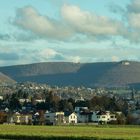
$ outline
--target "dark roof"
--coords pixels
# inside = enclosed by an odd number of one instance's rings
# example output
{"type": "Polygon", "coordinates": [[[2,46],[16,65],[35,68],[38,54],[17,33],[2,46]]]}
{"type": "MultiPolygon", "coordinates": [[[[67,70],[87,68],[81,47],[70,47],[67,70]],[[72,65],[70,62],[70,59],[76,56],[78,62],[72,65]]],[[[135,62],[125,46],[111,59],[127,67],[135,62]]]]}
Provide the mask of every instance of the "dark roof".
{"type": "Polygon", "coordinates": [[[106,115],[106,112],[104,111],[99,111],[99,113],[98,111],[96,115],[106,115]]]}
{"type": "Polygon", "coordinates": [[[74,112],[67,112],[69,111],[63,113],[65,114],[63,115],[68,116],[70,115],[74,112]]]}
{"type": "Polygon", "coordinates": [[[89,112],[82,111],[84,112],[80,112],[80,115],[91,115],[93,113],[88,111],[89,112]]]}

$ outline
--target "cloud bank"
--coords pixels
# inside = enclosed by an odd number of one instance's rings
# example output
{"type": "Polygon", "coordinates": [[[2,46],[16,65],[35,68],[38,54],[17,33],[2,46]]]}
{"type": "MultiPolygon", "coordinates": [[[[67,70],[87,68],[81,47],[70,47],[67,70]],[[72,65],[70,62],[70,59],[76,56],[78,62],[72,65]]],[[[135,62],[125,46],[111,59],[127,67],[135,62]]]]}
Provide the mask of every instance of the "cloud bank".
{"type": "Polygon", "coordinates": [[[70,36],[71,36],[72,32],[67,26],[60,22],[54,19],[52,19],[46,16],[40,15],[36,9],[30,6],[27,6],[23,8],[19,8],[16,13],[16,18],[15,16],[14,24],[28,31],[30,31],[40,37],[44,37],[56,39],[60,40],[58,39],[64,39],[70,36]]]}
{"type": "Polygon", "coordinates": [[[132,3],[127,6],[127,11],[126,13],[128,25],[129,26],[128,28],[128,32],[127,36],[129,40],[133,42],[138,42],[136,43],[140,42],[140,37],[139,39],[140,33],[140,21],[139,23],[140,15],[140,1],[138,0],[132,0],[132,3]]]}
{"type": "Polygon", "coordinates": [[[123,9],[119,6],[114,9],[112,7],[111,11],[115,14],[119,15],[119,20],[114,14],[114,19],[108,16],[104,16],[104,14],[97,14],[96,12],[85,10],[76,5],[62,4],[59,12],[59,16],[53,16],[53,17],[41,14],[38,10],[31,6],[27,6],[17,9],[15,17],[11,21],[13,28],[16,28],[16,32],[14,34],[6,33],[0,33],[0,43],[4,45],[4,47],[0,46],[0,65],[9,64],[19,64],[49,61],[61,61],[84,62],[111,61],[119,61],[124,59],[135,60],[140,60],[139,54],[140,48],[139,49],[140,37],[140,0],[131,0],[131,2],[123,9]],[[122,12],[118,12],[118,10],[122,12]],[[6,50],[11,49],[8,51],[6,50]]]}
{"type": "Polygon", "coordinates": [[[16,13],[16,16],[14,20],[14,24],[23,29],[27,31],[29,31],[40,37],[52,39],[57,40],[69,40],[75,37],[75,36],[79,36],[82,35],[87,37],[95,37],[93,38],[104,37],[121,36],[126,33],[126,29],[123,24],[119,21],[117,21],[107,17],[98,15],[94,13],[88,12],[90,11],[85,11],[76,6],[65,4],[64,4],[61,9],[61,17],[59,20],[53,19],[47,16],[41,15],[39,13],[36,9],[30,6],[22,7],[24,8],[19,8],[16,13]]]}
{"type": "Polygon", "coordinates": [[[104,16],[99,16],[93,13],[91,13],[87,11],[82,11],[79,7],[75,6],[66,5],[66,3],[62,8],[62,16],[67,23],[68,24],[78,33],[89,35],[96,36],[105,36],[120,35],[123,31],[124,33],[124,28],[122,24],[120,22],[116,21],[104,16]]]}

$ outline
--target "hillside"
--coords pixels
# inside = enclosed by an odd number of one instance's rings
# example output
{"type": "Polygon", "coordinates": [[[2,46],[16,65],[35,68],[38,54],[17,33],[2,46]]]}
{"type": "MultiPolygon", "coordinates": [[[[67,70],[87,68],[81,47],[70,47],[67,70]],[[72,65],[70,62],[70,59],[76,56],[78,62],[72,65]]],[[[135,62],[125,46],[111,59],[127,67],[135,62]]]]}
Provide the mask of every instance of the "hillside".
{"type": "Polygon", "coordinates": [[[82,86],[92,87],[96,86],[111,87],[116,87],[132,85],[132,86],[137,85],[139,85],[140,81],[140,62],[126,61],[123,61],[119,62],[112,62],[92,63],[80,63],[60,62],[51,62],[41,63],[26,65],[12,66],[4,67],[0,67],[0,71],[7,75],[11,77],[15,80],[19,82],[29,81],[41,83],[47,83],[52,85],[67,86],[65,85],[79,86],[84,85],[82,86]]]}
{"type": "Polygon", "coordinates": [[[5,83],[9,84],[12,83],[16,82],[7,76],[0,72],[0,84],[5,83]]]}

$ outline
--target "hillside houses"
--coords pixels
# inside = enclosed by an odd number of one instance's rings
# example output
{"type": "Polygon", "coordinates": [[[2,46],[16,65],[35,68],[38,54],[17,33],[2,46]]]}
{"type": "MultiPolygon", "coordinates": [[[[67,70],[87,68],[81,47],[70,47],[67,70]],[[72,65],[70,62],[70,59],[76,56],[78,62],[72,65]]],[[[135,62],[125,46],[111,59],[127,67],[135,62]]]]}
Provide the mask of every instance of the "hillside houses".
{"type": "Polygon", "coordinates": [[[73,112],[72,113],[70,112],[52,112],[54,113],[50,112],[47,111],[45,114],[46,125],[47,124],[51,124],[56,125],[60,124],[58,125],[63,124],[76,124],[77,122],[77,114],[73,112]]]}
{"type": "Polygon", "coordinates": [[[102,124],[106,124],[112,122],[113,121],[117,121],[116,115],[112,113],[109,111],[95,111],[97,112],[93,112],[92,117],[91,121],[92,120],[94,122],[102,124]]]}
{"type": "MultiPolygon", "coordinates": [[[[94,122],[92,123],[105,124],[110,123],[118,120],[117,119],[117,118],[115,114],[110,112],[111,111],[100,111],[102,110],[98,111],[90,111],[87,107],[81,108],[79,106],[79,111],[77,111],[78,118],[78,122],[81,123],[87,123],[92,122],[90,123],[94,122]]],[[[76,110],[78,110],[77,107],[76,110]]]]}
{"type": "MultiPolygon", "coordinates": [[[[65,124],[78,123],[78,124],[85,123],[99,123],[103,124],[115,122],[118,116],[116,118],[116,112],[122,112],[122,116],[120,115],[119,119],[123,118],[123,123],[128,124],[133,124],[138,122],[137,119],[131,112],[138,112],[140,109],[140,91],[128,90],[121,90],[121,93],[118,94],[119,90],[116,89],[110,90],[99,88],[95,89],[82,87],[75,87],[69,86],[65,87],[51,86],[39,84],[31,83],[18,83],[18,84],[11,86],[4,87],[0,87],[0,112],[4,112],[5,118],[1,115],[0,117],[3,118],[1,123],[8,121],[3,121],[9,113],[13,114],[18,112],[20,116],[24,114],[32,114],[31,124],[37,125],[54,124],[58,124],[57,121],[51,120],[49,124],[48,118],[44,117],[47,110],[51,118],[52,113],[56,117],[55,113],[62,112],[64,113],[63,117],[63,121],[61,123],[65,124]],[[72,114],[78,115],[74,118],[72,114]]],[[[18,123],[15,120],[14,123],[18,123]]],[[[53,117],[56,119],[58,118],[53,117]]]]}
{"type": "Polygon", "coordinates": [[[47,112],[41,111],[35,113],[31,113],[15,112],[16,113],[8,112],[0,112],[0,119],[1,123],[16,124],[33,125],[60,125],[79,124],[84,123],[84,124],[88,123],[105,124],[106,124],[112,121],[117,121],[116,115],[111,113],[109,112],[111,111],[89,111],[85,110],[87,111],[82,111],[75,113],[77,112],[53,112],[45,111],[47,112]]]}

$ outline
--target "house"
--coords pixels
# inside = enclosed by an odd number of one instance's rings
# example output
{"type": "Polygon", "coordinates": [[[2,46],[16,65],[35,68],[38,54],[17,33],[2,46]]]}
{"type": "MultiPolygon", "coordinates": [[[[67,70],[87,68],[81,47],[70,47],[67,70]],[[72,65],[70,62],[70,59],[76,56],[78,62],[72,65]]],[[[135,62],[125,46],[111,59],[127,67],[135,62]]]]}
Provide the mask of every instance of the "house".
{"type": "Polygon", "coordinates": [[[107,115],[105,111],[96,111],[98,112],[93,112],[92,119],[93,122],[99,123],[104,124],[102,123],[107,123],[108,119],[107,115]]]}
{"type": "Polygon", "coordinates": [[[91,121],[97,123],[104,124],[108,123],[112,121],[116,121],[117,119],[115,114],[111,114],[110,111],[95,111],[94,113],[93,111],[92,118],[91,120],[93,120],[91,121]]]}
{"type": "Polygon", "coordinates": [[[7,113],[2,111],[0,111],[0,124],[2,124],[6,122],[7,120],[7,113]]]}
{"type": "Polygon", "coordinates": [[[106,111],[107,116],[108,118],[108,122],[117,121],[117,119],[116,114],[111,113],[110,111],[106,111]]]}
{"type": "Polygon", "coordinates": [[[90,111],[83,111],[77,114],[78,116],[78,122],[81,123],[87,123],[91,122],[91,120],[92,112],[90,111]]]}
{"type": "Polygon", "coordinates": [[[30,99],[26,99],[22,98],[18,100],[20,101],[18,102],[22,103],[27,102],[27,103],[32,101],[30,99]]]}
{"type": "Polygon", "coordinates": [[[85,100],[82,96],[79,98],[75,99],[75,102],[85,101],[85,100]]]}
{"type": "Polygon", "coordinates": [[[0,100],[3,100],[3,96],[0,96],[0,100]]]}
{"type": "Polygon", "coordinates": [[[30,114],[22,114],[20,120],[22,125],[23,124],[32,124],[32,115],[30,114]]]}
{"type": "Polygon", "coordinates": [[[44,102],[45,104],[45,99],[35,99],[36,104],[37,103],[41,103],[44,102]]]}
{"type": "Polygon", "coordinates": [[[75,111],[77,114],[77,121],[80,123],[87,123],[91,121],[91,115],[92,115],[91,111],[89,111],[88,107],[75,107],[75,111]]]}
{"type": "Polygon", "coordinates": [[[44,116],[45,112],[44,110],[38,110],[38,111],[34,113],[32,117],[33,117],[33,124],[36,125],[44,125],[45,123],[45,114],[44,116]]]}
{"type": "Polygon", "coordinates": [[[22,111],[27,112],[32,112],[34,108],[33,107],[32,103],[30,102],[25,102],[22,107],[22,111]]]}
{"type": "Polygon", "coordinates": [[[65,123],[72,124],[76,124],[77,122],[77,118],[78,118],[76,113],[72,112],[74,113],[66,112],[65,112],[64,116],[65,114],[65,123]]]}
{"type": "Polygon", "coordinates": [[[9,123],[22,124],[32,124],[32,115],[30,114],[21,114],[18,112],[17,112],[13,114],[8,114],[7,121],[9,123]]]}
{"type": "Polygon", "coordinates": [[[48,112],[48,110],[45,114],[46,124],[58,125],[61,124],[65,123],[64,112],[48,112]]]}
{"type": "Polygon", "coordinates": [[[21,114],[18,112],[16,112],[12,114],[8,114],[7,121],[9,123],[21,124],[20,123],[21,121],[20,120],[21,114]]]}
{"type": "Polygon", "coordinates": [[[82,113],[78,113],[78,123],[88,123],[89,121],[89,114],[84,112],[80,112],[82,113]]]}
{"type": "Polygon", "coordinates": [[[88,110],[88,107],[75,107],[75,111],[76,113],[80,113],[82,111],[88,110]]]}
{"type": "Polygon", "coordinates": [[[40,117],[39,112],[37,112],[33,114],[33,125],[38,125],[39,123],[39,121],[40,117]]]}
{"type": "Polygon", "coordinates": [[[9,112],[9,108],[6,107],[4,110],[7,114],[9,112]]]}

